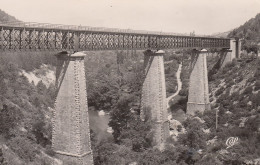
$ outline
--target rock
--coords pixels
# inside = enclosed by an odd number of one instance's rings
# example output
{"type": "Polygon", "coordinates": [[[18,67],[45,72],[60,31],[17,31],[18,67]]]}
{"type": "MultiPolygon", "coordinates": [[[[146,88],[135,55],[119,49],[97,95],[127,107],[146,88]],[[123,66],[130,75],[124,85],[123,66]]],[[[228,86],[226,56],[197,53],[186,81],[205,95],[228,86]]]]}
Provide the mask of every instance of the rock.
{"type": "Polygon", "coordinates": [[[232,114],[232,112],[228,111],[224,112],[227,114],[232,114]]]}
{"type": "Polygon", "coordinates": [[[170,121],[169,119],[170,125],[170,129],[177,130],[179,125],[182,126],[182,125],[178,120],[172,119],[170,121]]]}
{"type": "Polygon", "coordinates": [[[217,141],[217,137],[216,135],[213,139],[206,141],[207,146],[208,145],[211,145],[215,143],[217,141]]]}
{"type": "MultiPolygon", "coordinates": [[[[185,127],[184,129],[182,125],[178,120],[173,119],[169,120],[170,124],[169,123],[170,129],[170,135],[173,139],[173,140],[177,141],[177,138],[180,133],[184,133],[186,132],[185,127]]],[[[168,117],[169,119],[171,115],[169,115],[168,117]]]]}
{"type": "Polygon", "coordinates": [[[202,149],[199,149],[197,152],[197,153],[202,154],[202,149]]]}
{"type": "Polygon", "coordinates": [[[193,118],[196,119],[201,123],[205,123],[205,121],[200,118],[196,116],[196,117],[193,118]]]}
{"type": "Polygon", "coordinates": [[[256,158],[258,159],[250,160],[246,160],[243,162],[247,165],[259,165],[260,163],[260,158],[256,158]]]}
{"type": "Polygon", "coordinates": [[[219,154],[224,155],[229,154],[229,152],[225,149],[221,149],[219,152],[218,150],[219,154]]]}
{"type": "Polygon", "coordinates": [[[168,120],[170,121],[172,119],[172,115],[170,115],[172,114],[168,115],[168,120]]]}
{"type": "Polygon", "coordinates": [[[108,127],[107,130],[107,132],[112,134],[113,132],[113,131],[112,127],[108,127]]]}
{"type": "Polygon", "coordinates": [[[255,114],[256,112],[256,110],[254,109],[250,111],[251,114],[255,114]]]}
{"type": "Polygon", "coordinates": [[[28,132],[24,127],[20,127],[19,130],[23,132],[28,132]]]}
{"type": "Polygon", "coordinates": [[[207,134],[209,134],[211,132],[210,129],[206,129],[202,128],[202,131],[207,134]]]}
{"type": "Polygon", "coordinates": [[[98,115],[100,116],[104,116],[105,114],[106,113],[102,110],[100,111],[98,111],[98,115]]]}

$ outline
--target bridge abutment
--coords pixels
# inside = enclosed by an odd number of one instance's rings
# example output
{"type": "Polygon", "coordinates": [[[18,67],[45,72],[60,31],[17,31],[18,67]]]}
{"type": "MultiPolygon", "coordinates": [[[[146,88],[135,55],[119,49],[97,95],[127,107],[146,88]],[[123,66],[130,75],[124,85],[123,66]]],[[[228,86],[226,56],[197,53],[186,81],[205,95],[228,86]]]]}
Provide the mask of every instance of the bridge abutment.
{"type": "Polygon", "coordinates": [[[62,160],[64,165],[79,165],[77,164],[86,165],[93,165],[93,157],[91,147],[88,109],[87,103],[86,82],[85,77],[84,60],[85,54],[79,52],[73,54],[61,53],[57,55],[58,65],[56,71],[56,85],[58,93],[57,94],[53,119],[52,142],[52,147],[54,151],[60,160],[62,160]]]}
{"type": "Polygon", "coordinates": [[[208,80],[207,67],[207,63],[206,59],[207,51],[204,49],[200,51],[196,51],[193,55],[192,65],[192,69],[190,77],[189,91],[187,107],[187,114],[191,115],[195,115],[196,111],[202,113],[206,110],[210,109],[209,97],[208,80]]]}
{"type": "Polygon", "coordinates": [[[167,116],[167,112],[166,89],[165,80],[164,65],[164,61],[163,59],[164,51],[160,50],[156,52],[152,52],[151,50],[144,51],[144,78],[142,90],[141,111],[141,119],[144,120],[148,117],[155,122],[154,128],[154,140],[153,140],[155,144],[158,149],[163,150],[165,145],[166,140],[169,136],[169,124],[167,116]]]}

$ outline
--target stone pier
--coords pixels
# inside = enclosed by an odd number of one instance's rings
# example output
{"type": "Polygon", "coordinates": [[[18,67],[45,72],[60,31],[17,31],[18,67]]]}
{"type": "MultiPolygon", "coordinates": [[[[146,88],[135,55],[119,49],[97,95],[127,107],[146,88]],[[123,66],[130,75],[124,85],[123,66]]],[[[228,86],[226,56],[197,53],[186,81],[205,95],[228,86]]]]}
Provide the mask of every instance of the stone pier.
{"type": "Polygon", "coordinates": [[[209,95],[208,83],[207,64],[206,58],[207,52],[207,50],[203,49],[204,50],[194,52],[193,57],[192,64],[193,62],[190,78],[189,91],[187,107],[187,114],[192,115],[193,115],[197,112],[201,112],[202,113],[206,110],[210,110],[209,95]]]}
{"type": "Polygon", "coordinates": [[[235,40],[237,39],[231,39],[230,42],[230,48],[232,51],[231,56],[232,60],[231,61],[235,58],[240,58],[241,50],[241,41],[243,40],[239,39],[235,40]]]}
{"type": "Polygon", "coordinates": [[[85,54],[80,52],[71,54],[65,52],[57,55],[58,64],[56,71],[56,76],[57,98],[55,103],[55,107],[53,119],[52,142],[52,147],[54,151],[60,160],[63,161],[63,165],[93,165],[93,157],[91,147],[90,135],[88,110],[87,101],[86,84],[84,64],[84,60],[85,54]]]}
{"type": "Polygon", "coordinates": [[[236,58],[240,58],[241,57],[242,43],[241,44],[242,40],[243,39],[240,39],[236,42],[238,42],[237,45],[238,51],[237,49],[237,54],[236,58]]]}
{"type": "Polygon", "coordinates": [[[165,77],[164,68],[164,61],[163,59],[164,51],[160,50],[156,52],[152,52],[151,50],[144,51],[144,78],[142,90],[141,111],[141,119],[145,120],[149,116],[155,123],[154,128],[154,142],[156,146],[159,150],[164,150],[166,140],[169,136],[169,124],[167,116],[168,116],[167,110],[166,91],[165,77]]]}
{"type": "Polygon", "coordinates": [[[222,57],[220,58],[223,58],[221,67],[224,67],[227,63],[232,62],[233,59],[238,59],[240,58],[241,50],[241,39],[235,40],[237,39],[231,39],[230,42],[230,49],[228,50],[222,50],[222,55],[221,53],[222,57]]]}
{"type": "Polygon", "coordinates": [[[231,39],[230,41],[230,45],[231,55],[230,57],[231,61],[236,58],[236,53],[237,49],[236,46],[237,44],[235,43],[237,43],[235,39],[231,39]]]}

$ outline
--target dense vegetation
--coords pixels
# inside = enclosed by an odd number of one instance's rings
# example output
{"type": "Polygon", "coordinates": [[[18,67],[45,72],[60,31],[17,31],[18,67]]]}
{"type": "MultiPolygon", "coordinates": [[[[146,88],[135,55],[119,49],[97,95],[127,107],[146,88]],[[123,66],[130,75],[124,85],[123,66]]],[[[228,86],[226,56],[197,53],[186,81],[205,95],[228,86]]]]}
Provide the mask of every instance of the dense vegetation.
{"type": "Polygon", "coordinates": [[[250,51],[257,52],[257,49],[259,49],[260,37],[260,13],[253,18],[248,21],[243,25],[235,29],[228,34],[228,37],[232,37],[237,38],[244,39],[243,41],[243,45],[242,49],[247,50],[247,52],[252,52],[250,51]]]}
{"type": "Polygon", "coordinates": [[[53,106],[55,98],[55,89],[52,84],[48,89],[41,81],[36,85],[29,82],[27,78],[21,74],[20,70],[17,65],[7,58],[1,58],[0,63],[0,142],[6,146],[5,153],[5,159],[10,164],[19,164],[22,162],[26,163],[40,164],[45,161],[43,156],[40,152],[41,150],[51,153],[50,147],[51,143],[51,124],[50,120],[51,114],[51,109],[53,106]],[[17,159],[14,159],[14,155],[18,155],[17,159]],[[42,155],[41,157],[37,157],[37,155],[42,155]]]}
{"type": "Polygon", "coordinates": [[[116,52],[112,51],[108,52],[101,51],[99,52],[88,52],[85,60],[86,70],[87,83],[88,99],[89,106],[93,107],[97,110],[101,110],[110,111],[115,107],[118,100],[122,97],[131,95],[134,97],[131,104],[135,104],[136,109],[140,103],[140,94],[142,79],[142,70],[143,64],[141,60],[143,56],[142,52],[124,51],[116,52]]]}
{"type": "Polygon", "coordinates": [[[260,154],[259,142],[260,136],[259,130],[260,122],[259,111],[260,113],[260,94],[259,87],[260,75],[259,77],[260,69],[260,59],[256,60],[251,60],[239,62],[235,61],[227,65],[223,69],[219,70],[217,74],[213,75],[213,78],[210,82],[210,99],[213,111],[207,113],[203,117],[208,125],[213,129],[215,123],[211,121],[215,116],[216,111],[218,111],[218,128],[212,137],[215,136],[221,141],[225,141],[228,137],[239,137],[240,140],[238,145],[231,149],[228,154],[229,158],[225,156],[224,162],[232,162],[238,164],[243,164],[242,162],[258,158],[260,154]]]}
{"type": "MultiPolygon", "coordinates": [[[[233,61],[221,69],[219,67],[209,74],[210,98],[212,110],[191,118],[182,118],[182,127],[178,127],[178,131],[185,129],[184,133],[180,133],[177,139],[169,138],[164,151],[160,152],[153,144],[153,128],[154,122],[149,117],[149,112],[145,121],[141,121],[139,115],[142,80],[143,55],[141,51],[121,51],[117,52],[110,51],[88,52],[85,61],[89,107],[98,110],[103,110],[110,112],[111,120],[109,124],[113,129],[113,137],[98,141],[95,131],[91,131],[92,148],[96,165],[115,165],[130,164],[155,165],[196,164],[200,165],[217,164],[243,164],[260,157],[260,151],[259,115],[260,109],[260,59],[239,62],[233,61]],[[228,149],[224,142],[231,136],[240,138],[238,144],[228,149]],[[216,127],[216,111],[218,115],[218,127],[216,127]]],[[[51,120],[56,91],[53,85],[46,87],[41,81],[37,84],[29,82],[27,78],[21,74],[21,70],[32,71],[44,64],[55,65],[54,52],[28,52],[24,53],[0,53],[0,164],[22,165],[26,164],[36,165],[49,164],[56,156],[50,148],[51,142],[51,120]]],[[[176,91],[176,81],[175,74],[179,63],[183,64],[181,78],[184,86],[170,108],[171,112],[177,114],[177,109],[185,113],[187,100],[190,69],[190,51],[186,50],[179,51],[167,51],[165,55],[165,61],[171,61],[165,64],[166,83],[168,96],[176,91]]],[[[209,71],[217,59],[216,55],[208,58],[209,71]]],[[[245,33],[250,41],[257,39],[245,33]]],[[[256,24],[252,20],[249,24],[256,24]]],[[[6,15],[2,20],[6,20],[6,15]]]]}
{"type": "Polygon", "coordinates": [[[0,9],[0,22],[9,22],[18,21],[15,17],[11,16],[5,12],[0,9]]]}

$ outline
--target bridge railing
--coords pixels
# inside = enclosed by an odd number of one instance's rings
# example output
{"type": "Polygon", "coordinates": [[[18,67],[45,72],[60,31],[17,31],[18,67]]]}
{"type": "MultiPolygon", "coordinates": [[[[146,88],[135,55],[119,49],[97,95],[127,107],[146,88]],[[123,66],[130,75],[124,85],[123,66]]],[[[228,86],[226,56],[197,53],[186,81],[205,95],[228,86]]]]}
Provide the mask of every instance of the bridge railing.
{"type": "Polygon", "coordinates": [[[5,22],[0,24],[0,50],[17,50],[15,49],[24,50],[43,50],[47,49],[68,50],[105,50],[128,49],[159,49],[182,48],[201,48],[199,47],[208,48],[230,48],[230,39],[226,38],[191,36],[184,34],[169,33],[161,32],[138,30],[96,27],[69,25],[30,22],[29,22],[5,22]]]}
{"type": "MultiPolygon", "coordinates": [[[[102,27],[80,26],[82,25],[76,26],[78,25],[73,25],[53,24],[47,23],[27,22],[22,22],[17,21],[13,22],[4,22],[0,23],[0,26],[18,27],[23,28],[34,28],[53,29],[64,30],[83,31],[88,31],[103,32],[122,33],[144,34],[162,35],[171,36],[187,36],[191,37],[190,35],[181,33],[160,32],[156,31],[134,30],[130,29],[106,28],[104,27],[102,27]]],[[[210,36],[200,35],[195,36],[198,37],[204,37],[211,38],[210,36]]]]}

